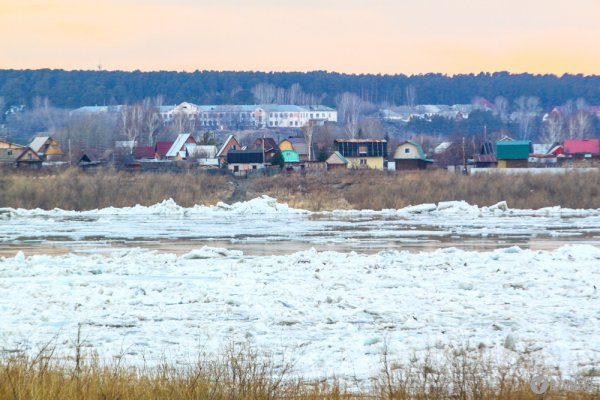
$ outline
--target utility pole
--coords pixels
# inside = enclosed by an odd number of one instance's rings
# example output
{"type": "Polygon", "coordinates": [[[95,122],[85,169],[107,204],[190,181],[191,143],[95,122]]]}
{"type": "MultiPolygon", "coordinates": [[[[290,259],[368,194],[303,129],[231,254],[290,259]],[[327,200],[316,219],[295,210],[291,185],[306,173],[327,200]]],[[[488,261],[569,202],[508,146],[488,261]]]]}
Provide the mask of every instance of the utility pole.
{"type": "Polygon", "coordinates": [[[462,139],[462,143],[463,161],[463,174],[466,175],[467,175],[467,164],[466,157],[465,142],[465,138],[463,135],[462,139]]]}

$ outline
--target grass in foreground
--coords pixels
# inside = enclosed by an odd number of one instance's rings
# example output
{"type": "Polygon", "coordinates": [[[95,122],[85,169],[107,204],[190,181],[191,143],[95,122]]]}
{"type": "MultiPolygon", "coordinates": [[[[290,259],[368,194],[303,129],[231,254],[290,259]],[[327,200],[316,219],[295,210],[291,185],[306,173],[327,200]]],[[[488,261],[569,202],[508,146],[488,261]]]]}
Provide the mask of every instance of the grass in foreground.
{"type": "Polygon", "coordinates": [[[119,399],[123,400],[142,399],[152,400],[157,399],[271,400],[282,399],[485,399],[600,399],[600,388],[591,373],[579,377],[575,383],[553,383],[543,396],[531,392],[530,383],[533,376],[540,374],[560,379],[560,375],[554,370],[524,357],[500,363],[494,361],[478,350],[464,348],[439,357],[411,358],[407,363],[398,363],[383,355],[381,369],[369,383],[350,383],[332,379],[315,382],[296,377],[290,364],[275,362],[271,359],[262,357],[246,347],[240,350],[231,345],[220,359],[212,360],[201,360],[187,367],[176,367],[166,364],[153,368],[132,368],[120,364],[104,365],[95,357],[84,357],[77,347],[73,359],[57,359],[51,350],[42,351],[34,359],[21,356],[6,357],[0,360],[0,399],[63,400],[86,399],[119,399]]]}

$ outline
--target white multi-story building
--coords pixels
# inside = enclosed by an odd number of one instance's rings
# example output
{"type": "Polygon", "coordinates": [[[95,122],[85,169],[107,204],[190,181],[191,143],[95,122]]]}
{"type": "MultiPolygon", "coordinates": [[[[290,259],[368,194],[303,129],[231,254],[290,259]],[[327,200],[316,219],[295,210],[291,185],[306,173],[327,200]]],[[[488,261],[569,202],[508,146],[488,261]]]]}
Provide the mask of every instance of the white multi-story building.
{"type": "Polygon", "coordinates": [[[337,110],[324,106],[268,105],[197,105],[190,103],[181,103],[179,106],[163,107],[161,114],[165,122],[169,122],[178,115],[182,114],[191,119],[196,120],[196,126],[217,129],[279,128],[300,128],[306,125],[311,121],[321,125],[327,122],[337,122],[337,110]]]}
{"type": "MultiPolygon", "coordinates": [[[[186,101],[178,105],[160,106],[158,110],[165,124],[173,122],[177,117],[182,116],[190,120],[194,120],[197,128],[237,130],[237,129],[278,128],[301,128],[310,123],[322,125],[326,122],[337,122],[337,110],[322,105],[314,106],[282,105],[271,104],[265,105],[197,105],[186,101]]],[[[112,106],[110,107],[83,107],[72,112],[87,113],[120,112],[124,106],[112,106]]]]}

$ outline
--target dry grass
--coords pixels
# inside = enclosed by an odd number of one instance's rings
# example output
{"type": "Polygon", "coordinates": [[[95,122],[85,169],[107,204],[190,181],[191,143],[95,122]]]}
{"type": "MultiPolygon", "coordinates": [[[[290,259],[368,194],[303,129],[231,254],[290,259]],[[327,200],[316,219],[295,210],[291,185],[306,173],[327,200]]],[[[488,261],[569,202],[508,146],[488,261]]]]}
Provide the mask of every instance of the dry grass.
{"type": "Polygon", "coordinates": [[[571,383],[560,380],[560,375],[528,358],[521,357],[509,362],[499,363],[486,356],[482,351],[465,347],[436,358],[433,353],[421,359],[413,357],[405,363],[392,362],[385,353],[382,357],[382,368],[369,383],[350,384],[331,379],[313,382],[294,377],[290,364],[274,362],[268,357],[262,357],[247,347],[236,349],[233,345],[224,351],[223,357],[213,361],[201,360],[187,367],[175,367],[165,364],[155,368],[139,368],[127,367],[120,364],[104,365],[95,357],[84,357],[76,347],[74,358],[60,361],[54,357],[52,349],[46,349],[31,359],[21,356],[0,359],[0,399],[27,400],[64,400],[87,399],[91,400],[178,399],[250,400],[303,399],[307,400],[328,399],[494,399],[501,400],[524,399],[599,399],[600,388],[590,376],[580,376],[571,383]],[[530,388],[531,378],[538,374],[555,377],[545,396],[535,395],[530,388]]]}
{"type": "MultiPolygon", "coordinates": [[[[482,206],[506,200],[511,208],[537,208],[559,205],[572,208],[600,208],[600,171],[562,175],[485,175],[463,176],[443,171],[409,172],[396,174],[374,171],[342,171],[319,174],[283,174],[236,181],[245,188],[235,200],[247,200],[266,194],[294,207],[317,211],[339,209],[367,209],[400,208],[410,205],[452,200],[462,200],[482,206]]],[[[56,173],[0,171],[0,207],[45,208],[58,208],[82,210],[112,206],[117,207],[131,206],[137,204],[152,205],[171,197],[183,207],[198,204],[214,204],[219,201],[230,201],[234,187],[230,177],[210,175],[203,173],[185,173],[117,172],[110,170],[83,172],[73,169],[56,173]]]]}
{"type": "Polygon", "coordinates": [[[175,174],[169,173],[132,173],[103,170],[89,172],[70,169],[54,173],[32,171],[28,172],[0,171],[0,206],[20,208],[41,208],[46,209],[59,208],[77,210],[86,210],[111,206],[118,207],[132,206],[137,204],[152,205],[172,197],[179,205],[190,206],[197,204],[213,204],[229,197],[233,189],[227,177],[188,173],[175,174]]]}
{"type": "Polygon", "coordinates": [[[372,171],[338,171],[320,175],[307,175],[295,174],[256,178],[248,188],[248,198],[261,194],[267,194],[294,207],[304,208],[312,210],[351,209],[369,209],[400,208],[411,205],[453,200],[463,200],[480,206],[491,205],[505,199],[512,208],[538,208],[559,205],[572,208],[600,208],[600,171],[589,173],[573,173],[566,175],[554,175],[550,174],[538,175],[527,174],[511,176],[505,175],[483,175],[463,176],[443,171],[410,172],[397,174],[372,171]]]}

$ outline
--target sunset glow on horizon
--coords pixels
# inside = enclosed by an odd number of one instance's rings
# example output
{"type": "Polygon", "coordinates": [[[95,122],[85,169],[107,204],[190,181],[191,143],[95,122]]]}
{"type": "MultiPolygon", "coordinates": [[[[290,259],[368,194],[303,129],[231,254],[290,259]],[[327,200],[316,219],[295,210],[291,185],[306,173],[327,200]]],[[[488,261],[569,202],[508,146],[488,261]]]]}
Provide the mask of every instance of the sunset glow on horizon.
{"type": "Polygon", "coordinates": [[[422,0],[418,2],[397,1],[329,0],[318,1],[258,0],[254,2],[198,0],[106,0],[101,4],[87,0],[28,0],[14,1],[0,0],[0,68],[40,68],[130,70],[174,70],[178,71],[215,70],[303,71],[322,70],[351,73],[417,74],[435,72],[450,74],[500,71],[561,74],[566,73],[600,74],[600,53],[598,49],[600,5],[596,0],[575,0],[568,2],[553,0],[506,0],[498,4],[476,0],[422,0]]]}

